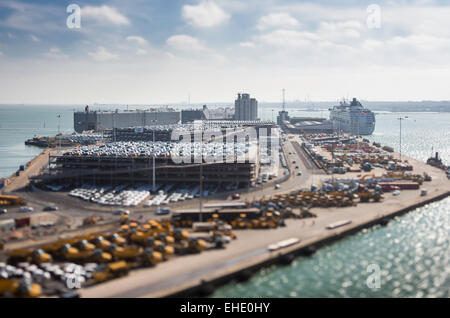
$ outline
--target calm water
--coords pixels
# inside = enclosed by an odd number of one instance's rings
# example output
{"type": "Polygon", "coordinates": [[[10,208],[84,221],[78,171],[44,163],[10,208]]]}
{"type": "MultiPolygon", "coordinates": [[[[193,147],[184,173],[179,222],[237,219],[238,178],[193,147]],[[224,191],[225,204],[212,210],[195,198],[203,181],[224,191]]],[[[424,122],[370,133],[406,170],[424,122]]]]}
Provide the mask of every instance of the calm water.
{"type": "MultiPolygon", "coordinates": [[[[291,266],[273,266],[260,271],[245,283],[230,283],[215,291],[212,297],[450,297],[450,198],[443,200],[418,209],[395,219],[385,227],[378,226],[363,231],[321,249],[313,256],[309,258],[299,257],[291,266]],[[367,287],[366,281],[370,274],[366,271],[369,264],[377,264],[381,270],[380,289],[371,289],[367,287]]],[[[431,155],[431,147],[440,152],[445,163],[450,164],[450,113],[412,113],[402,114],[384,113],[377,115],[376,131],[368,138],[391,146],[399,150],[399,116],[409,116],[402,123],[402,152],[414,158],[425,161],[431,155]]],[[[308,116],[326,117],[328,112],[297,112],[293,116],[304,115],[308,116]]],[[[271,108],[262,112],[266,119],[272,119],[271,108]]]]}
{"type": "Polygon", "coordinates": [[[25,146],[24,141],[35,136],[48,135],[54,135],[58,133],[58,119],[57,114],[61,115],[60,120],[61,131],[65,133],[69,133],[73,131],[73,107],[65,106],[0,106],[0,177],[8,177],[20,168],[18,167],[27,162],[43,150],[32,146],[25,146]]]}

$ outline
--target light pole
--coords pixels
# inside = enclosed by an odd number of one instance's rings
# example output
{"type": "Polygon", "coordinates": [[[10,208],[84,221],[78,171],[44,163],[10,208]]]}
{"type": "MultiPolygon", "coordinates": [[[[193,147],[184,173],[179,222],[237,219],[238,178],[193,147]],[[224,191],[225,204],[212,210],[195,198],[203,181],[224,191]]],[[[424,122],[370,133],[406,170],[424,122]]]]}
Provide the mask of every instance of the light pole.
{"type": "Polygon", "coordinates": [[[60,127],[60,121],[61,115],[57,115],[58,119],[58,145],[59,145],[58,149],[58,153],[60,153],[61,145],[60,127]]]}
{"type": "Polygon", "coordinates": [[[402,121],[406,118],[400,117],[396,119],[400,120],[399,121],[399,149],[400,161],[402,161],[402,121]]]}
{"type": "MultiPolygon", "coordinates": [[[[156,187],[156,181],[155,164],[155,154],[153,150],[153,178],[152,177],[153,183],[153,188],[155,191],[156,187]]],[[[153,126],[152,132],[153,142],[152,147],[153,145],[153,149],[155,148],[155,130],[153,126]]],[[[155,120],[150,121],[154,124],[157,121],[155,120]]]]}
{"type": "Polygon", "coordinates": [[[200,174],[199,179],[200,177],[199,183],[200,181],[200,187],[199,206],[199,221],[201,222],[203,221],[202,212],[202,207],[203,187],[203,127],[200,132],[201,136],[200,156],[200,174]]]}

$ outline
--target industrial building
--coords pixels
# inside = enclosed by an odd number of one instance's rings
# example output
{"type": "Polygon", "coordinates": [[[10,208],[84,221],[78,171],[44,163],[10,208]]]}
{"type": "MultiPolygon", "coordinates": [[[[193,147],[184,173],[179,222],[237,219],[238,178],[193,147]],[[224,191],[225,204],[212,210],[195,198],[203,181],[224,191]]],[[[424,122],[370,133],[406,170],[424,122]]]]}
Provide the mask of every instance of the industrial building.
{"type": "MultiPolygon", "coordinates": [[[[36,184],[69,184],[79,186],[85,184],[104,185],[137,184],[141,183],[152,184],[153,180],[153,156],[93,156],[59,155],[50,157],[50,163],[48,170],[33,179],[36,184]]],[[[255,181],[256,175],[259,168],[258,160],[247,160],[243,162],[223,162],[180,164],[174,164],[169,156],[160,156],[155,159],[155,180],[159,183],[169,184],[178,183],[198,183],[200,174],[200,167],[202,166],[203,182],[211,184],[236,184],[240,187],[249,187],[251,183],[255,181]]]]}
{"type": "Polygon", "coordinates": [[[209,111],[206,105],[205,106],[204,104],[202,109],[190,109],[182,110],[181,113],[181,123],[183,124],[193,122],[197,120],[205,120],[209,119],[209,111]]]}
{"type": "Polygon", "coordinates": [[[87,105],[84,112],[74,112],[74,130],[79,133],[90,130],[100,131],[105,129],[120,128],[139,126],[144,126],[156,124],[176,124],[181,122],[181,112],[168,108],[155,108],[144,110],[136,110],[124,111],[120,110],[112,111],[91,111],[87,105]]]}
{"type": "Polygon", "coordinates": [[[238,97],[235,101],[235,114],[234,119],[239,120],[254,121],[258,119],[258,104],[256,98],[250,98],[250,94],[242,93],[244,94],[238,93],[238,97]]]}

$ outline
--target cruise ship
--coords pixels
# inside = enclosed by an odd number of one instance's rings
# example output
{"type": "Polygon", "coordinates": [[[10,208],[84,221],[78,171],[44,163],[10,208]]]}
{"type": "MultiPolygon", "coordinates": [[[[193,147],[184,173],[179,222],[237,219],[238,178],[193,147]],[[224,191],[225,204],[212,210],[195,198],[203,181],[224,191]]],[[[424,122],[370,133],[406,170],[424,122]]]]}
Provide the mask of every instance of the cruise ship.
{"type": "Polygon", "coordinates": [[[345,100],[340,102],[340,105],[335,106],[330,109],[330,120],[333,126],[333,130],[338,131],[348,132],[357,135],[368,135],[372,134],[375,128],[375,117],[374,113],[370,110],[363,107],[359,101],[354,97],[349,105],[345,100]]]}

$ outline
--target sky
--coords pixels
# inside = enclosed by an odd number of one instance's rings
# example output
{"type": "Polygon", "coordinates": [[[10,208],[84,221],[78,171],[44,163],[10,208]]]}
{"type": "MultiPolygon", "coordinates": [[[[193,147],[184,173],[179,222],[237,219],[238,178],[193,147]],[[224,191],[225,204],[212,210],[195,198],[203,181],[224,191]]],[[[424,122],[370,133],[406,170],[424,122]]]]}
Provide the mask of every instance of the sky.
{"type": "Polygon", "coordinates": [[[213,102],[233,102],[238,92],[248,92],[259,101],[276,102],[282,100],[282,89],[286,88],[286,100],[334,101],[347,96],[374,101],[450,100],[450,2],[434,0],[399,0],[395,1],[335,0],[298,1],[290,0],[120,0],[97,1],[0,0],[0,103],[49,104],[165,104],[185,102],[190,98],[190,103],[213,102]],[[80,7],[80,28],[68,28],[75,20],[67,10],[70,3],[80,7]]]}

